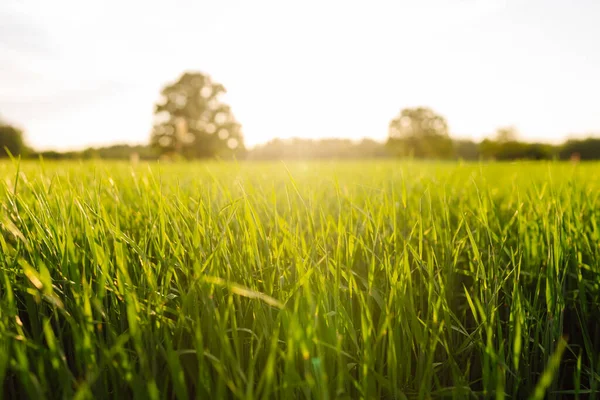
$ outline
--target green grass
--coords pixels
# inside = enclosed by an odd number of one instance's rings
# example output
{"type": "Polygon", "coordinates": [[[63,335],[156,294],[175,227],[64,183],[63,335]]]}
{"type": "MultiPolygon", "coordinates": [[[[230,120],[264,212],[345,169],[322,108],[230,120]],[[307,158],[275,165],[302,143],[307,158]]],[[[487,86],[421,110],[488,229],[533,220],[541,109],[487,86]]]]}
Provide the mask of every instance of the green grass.
{"type": "Polygon", "coordinates": [[[3,398],[136,398],[140,399],[229,398],[401,399],[410,398],[594,398],[600,383],[600,165],[543,163],[493,164],[386,162],[202,164],[140,165],[109,163],[0,163],[0,375],[3,398]]]}

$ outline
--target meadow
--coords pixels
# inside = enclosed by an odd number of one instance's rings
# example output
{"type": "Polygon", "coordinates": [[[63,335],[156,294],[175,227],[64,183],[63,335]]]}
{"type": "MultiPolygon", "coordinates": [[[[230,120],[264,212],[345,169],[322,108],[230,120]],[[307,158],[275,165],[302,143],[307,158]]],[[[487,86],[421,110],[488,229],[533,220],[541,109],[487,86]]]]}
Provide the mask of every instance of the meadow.
{"type": "Polygon", "coordinates": [[[0,376],[3,398],[92,398],[181,399],[194,398],[281,399],[576,398],[595,398],[600,386],[600,163],[457,163],[401,161],[138,164],[98,162],[10,162],[0,163],[0,376]]]}

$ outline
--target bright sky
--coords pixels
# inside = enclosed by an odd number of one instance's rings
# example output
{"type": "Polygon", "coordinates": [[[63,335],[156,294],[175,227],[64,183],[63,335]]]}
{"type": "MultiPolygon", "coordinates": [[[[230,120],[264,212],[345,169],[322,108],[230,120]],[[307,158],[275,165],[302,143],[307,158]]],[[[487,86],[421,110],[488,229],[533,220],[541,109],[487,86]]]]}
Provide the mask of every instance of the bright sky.
{"type": "Polygon", "coordinates": [[[243,128],[247,145],[253,145],[277,137],[340,137],[385,139],[389,120],[405,106],[427,105],[447,118],[453,135],[478,139],[491,134],[498,126],[515,125],[526,139],[558,141],[572,134],[600,133],[600,53],[598,49],[600,0],[397,0],[393,1],[313,0],[189,0],[155,1],[1,0],[0,5],[0,116],[25,128],[28,141],[39,149],[63,149],[119,142],[146,143],[151,128],[153,107],[162,85],[178,78],[184,70],[198,70],[209,74],[229,90],[226,99],[243,128]]]}

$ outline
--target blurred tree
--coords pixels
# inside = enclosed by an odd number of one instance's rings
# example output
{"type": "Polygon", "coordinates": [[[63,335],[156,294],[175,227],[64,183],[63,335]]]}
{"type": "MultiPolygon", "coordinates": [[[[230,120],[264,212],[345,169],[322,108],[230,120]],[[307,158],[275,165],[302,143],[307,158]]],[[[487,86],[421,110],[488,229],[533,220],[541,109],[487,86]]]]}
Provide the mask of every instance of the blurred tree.
{"type": "Polygon", "coordinates": [[[500,143],[515,142],[518,140],[518,136],[519,136],[517,129],[514,127],[510,126],[508,127],[503,127],[496,130],[496,141],[500,143]]]}
{"type": "Polygon", "coordinates": [[[26,146],[23,139],[23,134],[21,130],[15,127],[4,122],[0,121],[0,157],[7,157],[9,152],[14,156],[22,154],[26,151],[26,146]]]}
{"type": "Polygon", "coordinates": [[[461,140],[454,140],[454,149],[455,155],[458,159],[467,160],[478,160],[480,157],[480,152],[479,145],[475,142],[471,140],[461,140]]]}
{"type": "Polygon", "coordinates": [[[522,142],[518,140],[519,135],[516,127],[503,127],[496,130],[495,140],[486,139],[480,143],[480,152],[484,158],[490,158],[498,160],[535,160],[550,159],[556,156],[557,152],[557,147],[548,144],[538,143],[532,143],[522,142]]]}
{"type": "Polygon", "coordinates": [[[408,108],[401,111],[399,115],[392,120],[389,125],[389,131],[388,146],[392,152],[400,156],[413,156],[419,158],[448,158],[452,156],[454,151],[452,141],[449,136],[449,131],[446,119],[437,114],[429,108],[421,107],[415,108],[408,108]]]}
{"type": "Polygon", "coordinates": [[[479,145],[479,152],[482,157],[486,159],[496,159],[500,150],[500,145],[496,141],[486,138],[479,145]]]}
{"type": "Polygon", "coordinates": [[[228,105],[222,103],[219,99],[220,95],[226,92],[223,85],[213,82],[209,76],[199,72],[186,72],[175,82],[163,88],[161,101],[156,104],[155,111],[155,122],[151,137],[152,146],[158,148],[162,154],[177,153],[189,158],[202,158],[218,156],[230,156],[244,151],[244,144],[240,125],[235,119],[228,105]]]}
{"type": "Polygon", "coordinates": [[[561,159],[594,160],[600,159],[600,138],[596,137],[589,137],[584,139],[569,139],[560,147],[559,155],[561,159]]]}
{"type": "Polygon", "coordinates": [[[503,142],[486,139],[479,144],[479,150],[482,157],[488,159],[493,159],[501,161],[516,160],[534,160],[551,159],[557,155],[558,148],[550,144],[521,142],[515,140],[503,142]]]}

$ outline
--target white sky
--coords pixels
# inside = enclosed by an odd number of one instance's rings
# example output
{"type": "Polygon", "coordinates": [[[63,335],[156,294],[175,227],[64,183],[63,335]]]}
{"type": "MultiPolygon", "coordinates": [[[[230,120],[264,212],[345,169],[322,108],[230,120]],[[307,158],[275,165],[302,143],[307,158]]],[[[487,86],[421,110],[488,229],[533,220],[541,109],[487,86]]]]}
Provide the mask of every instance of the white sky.
{"type": "Polygon", "coordinates": [[[208,73],[229,90],[226,99],[243,128],[247,145],[253,145],[277,137],[311,137],[386,138],[388,121],[404,106],[428,105],[447,118],[453,135],[478,139],[491,134],[498,126],[515,125],[525,139],[557,141],[574,134],[600,133],[600,0],[413,0],[380,1],[324,0],[214,0],[130,1],[2,0],[0,4],[0,116],[23,127],[30,143],[39,149],[63,149],[119,142],[146,143],[151,128],[153,107],[161,87],[189,69],[208,73]]]}

